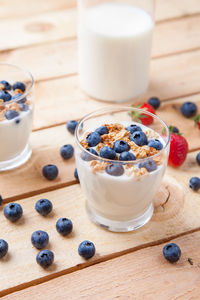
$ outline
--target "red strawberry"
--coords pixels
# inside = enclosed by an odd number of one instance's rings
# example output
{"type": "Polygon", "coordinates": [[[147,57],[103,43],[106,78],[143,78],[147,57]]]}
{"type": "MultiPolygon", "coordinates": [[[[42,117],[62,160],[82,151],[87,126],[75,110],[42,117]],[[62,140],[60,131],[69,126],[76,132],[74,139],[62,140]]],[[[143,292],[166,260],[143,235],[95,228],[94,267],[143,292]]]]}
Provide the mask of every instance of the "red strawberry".
{"type": "Polygon", "coordinates": [[[194,117],[194,121],[195,123],[198,127],[200,130],[200,114],[198,114],[198,115],[194,117]]]}
{"type": "Polygon", "coordinates": [[[171,135],[170,150],[168,164],[173,167],[178,167],[182,165],[186,158],[188,151],[188,144],[185,138],[179,134],[172,133],[171,135]]]}
{"type": "MultiPolygon", "coordinates": [[[[134,112],[133,111],[132,116],[134,120],[135,121],[139,121],[144,125],[148,125],[152,124],[154,119],[153,118],[153,117],[148,115],[144,113],[145,114],[140,114],[136,112],[134,112]]],[[[142,104],[134,105],[133,107],[139,108],[149,112],[153,114],[156,114],[155,110],[152,106],[145,102],[142,104]]]]}

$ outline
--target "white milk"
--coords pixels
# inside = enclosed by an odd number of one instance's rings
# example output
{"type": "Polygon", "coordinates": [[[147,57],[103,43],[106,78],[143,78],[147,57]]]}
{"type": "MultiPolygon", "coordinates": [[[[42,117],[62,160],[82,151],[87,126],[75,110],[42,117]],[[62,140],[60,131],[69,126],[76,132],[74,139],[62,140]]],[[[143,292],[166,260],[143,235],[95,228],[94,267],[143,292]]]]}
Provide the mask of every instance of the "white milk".
{"type": "Polygon", "coordinates": [[[92,8],[88,8],[86,12],[80,17],[79,32],[79,63],[80,85],[81,89],[93,97],[98,99],[110,101],[125,101],[136,97],[143,93],[147,89],[149,80],[149,65],[151,53],[151,48],[153,25],[152,17],[142,9],[129,5],[111,3],[98,5],[92,8]]]}

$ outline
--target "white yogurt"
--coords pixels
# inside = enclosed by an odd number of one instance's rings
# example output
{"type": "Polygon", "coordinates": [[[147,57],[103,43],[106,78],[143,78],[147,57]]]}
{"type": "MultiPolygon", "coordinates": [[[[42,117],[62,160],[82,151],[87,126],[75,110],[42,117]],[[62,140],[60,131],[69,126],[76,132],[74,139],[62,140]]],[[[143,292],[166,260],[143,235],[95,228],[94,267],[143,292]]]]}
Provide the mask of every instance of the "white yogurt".
{"type": "Polygon", "coordinates": [[[149,65],[151,53],[151,47],[153,26],[153,22],[151,16],[141,9],[134,6],[112,3],[98,5],[92,8],[88,8],[86,13],[80,18],[79,31],[79,63],[80,87],[87,93],[93,97],[98,99],[112,101],[125,101],[134,98],[143,93],[147,89],[149,80],[149,65]]]}
{"type": "Polygon", "coordinates": [[[27,145],[29,136],[32,128],[32,109],[29,105],[29,110],[27,111],[21,111],[18,117],[15,118],[11,120],[4,120],[0,122],[0,139],[1,143],[0,150],[0,162],[3,162],[11,159],[15,157],[21,153],[27,145]]]}

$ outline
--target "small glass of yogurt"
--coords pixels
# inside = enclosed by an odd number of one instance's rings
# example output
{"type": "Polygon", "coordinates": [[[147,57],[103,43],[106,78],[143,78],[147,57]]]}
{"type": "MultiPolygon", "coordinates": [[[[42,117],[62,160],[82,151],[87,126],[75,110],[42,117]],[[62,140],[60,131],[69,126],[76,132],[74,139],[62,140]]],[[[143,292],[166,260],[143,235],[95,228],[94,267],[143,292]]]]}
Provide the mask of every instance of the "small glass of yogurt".
{"type": "Polygon", "coordinates": [[[0,171],[10,170],[24,164],[30,157],[32,152],[28,142],[30,133],[32,129],[33,111],[33,90],[34,80],[32,75],[27,71],[15,65],[7,64],[0,64],[0,145],[1,143],[0,152],[0,171]]]}
{"type": "Polygon", "coordinates": [[[89,95],[99,100],[115,102],[124,102],[136,98],[145,92],[149,83],[149,68],[151,55],[152,37],[154,25],[154,0],[88,0],[78,0],[79,15],[78,22],[78,60],[79,82],[80,88],[89,95]]]}
{"type": "Polygon", "coordinates": [[[163,176],[165,172],[168,160],[170,141],[170,133],[167,125],[157,116],[140,109],[128,107],[112,107],[99,110],[88,115],[82,119],[76,129],[76,149],[75,153],[77,168],[81,186],[86,198],[86,207],[90,218],[96,223],[111,231],[124,232],[134,230],[144,225],[151,219],[153,212],[153,201],[156,194],[161,185],[163,176]],[[144,125],[147,121],[152,124],[148,126],[144,125]]]}

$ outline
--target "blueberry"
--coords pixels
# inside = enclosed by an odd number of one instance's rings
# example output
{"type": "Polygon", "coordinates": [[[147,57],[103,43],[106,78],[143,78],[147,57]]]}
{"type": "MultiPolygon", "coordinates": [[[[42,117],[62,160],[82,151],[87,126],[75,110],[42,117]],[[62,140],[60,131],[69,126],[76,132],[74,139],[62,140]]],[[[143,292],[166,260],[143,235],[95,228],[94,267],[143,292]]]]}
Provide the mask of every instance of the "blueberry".
{"type": "Polygon", "coordinates": [[[136,160],[136,158],[134,154],[130,152],[122,152],[119,157],[119,160],[122,161],[127,161],[136,160]]]}
{"type": "Polygon", "coordinates": [[[147,160],[149,161],[141,162],[138,167],[141,168],[147,168],[145,169],[149,172],[155,171],[157,169],[157,165],[155,161],[153,160],[147,160]]]}
{"type": "Polygon", "coordinates": [[[28,105],[24,103],[20,103],[19,106],[20,111],[28,111],[29,110],[29,106],[28,105]]]}
{"type": "Polygon", "coordinates": [[[56,223],[56,228],[59,233],[64,236],[65,236],[69,235],[72,231],[73,227],[72,221],[70,219],[66,218],[60,218],[56,223]]]}
{"type": "Polygon", "coordinates": [[[106,126],[102,126],[98,128],[94,131],[96,132],[100,135],[108,134],[109,132],[108,128],[106,126]]]}
{"type": "Polygon", "coordinates": [[[13,96],[9,95],[11,94],[6,91],[0,91],[0,99],[3,99],[4,101],[5,102],[10,101],[12,97],[13,96]]]}
{"type": "Polygon", "coordinates": [[[2,258],[7,254],[8,250],[8,244],[5,240],[1,239],[0,240],[0,258],[2,258]]]}
{"type": "Polygon", "coordinates": [[[188,118],[193,116],[195,115],[197,111],[197,107],[195,103],[191,102],[185,102],[181,107],[181,112],[184,116],[188,118]]]}
{"type": "Polygon", "coordinates": [[[46,247],[46,246],[49,242],[49,236],[47,232],[40,230],[33,232],[31,237],[31,241],[34,247],[38,248],[36,249],[41,249],[46,247]]]}
{"type": "Polygon", "coordinates": [[[37,254],[36,259],[37,262],[41,267],[46,268],[47,268],[52,265],[52,264],[54,260],[54,255],[52,251],[46,249],[41,251],[37,254]]]}
{"type": "Polygon", "coordinates": [[[106,168],[106,172],[110,175],[115,176],[119,176],[123,175],[124,171],[124,169],[122,165],[118,163],[113,163],[109,164],[106,168]]]}
{"type": "Polygon", "coordinates": [[[21,121],[21,119],[18,119],[14,122],[17,124],[19,124],[21,121]]]}
{"type": "Polygon", "coordinates": [[[5,206],[4,210],[4,214],[7,219],[13,222],[14,222],[20,219],[23,213],[23,211],[21,205],[17,203],[9,203],[9,204],[5,206]]]}
{"type": "Polygon", "coordinates": [[[23,92],[25,92],[26,88],[25,84],[21,82],[15,82],[13,85],[13,90],[19,89],[23,92]]]}
{"type": "Polygon", "coordinates": [[[134,142],[136,145],[140,146],[147,145],[148,141],[146,136],[144,132],[140,131],[137,131],[135,132],[131,135],[130,140],[134,142]]]}
{"type": "Polygon", "coordinates": [[[12,87],[11,86],[9,82],[4,80],[2,80],[1,82],[0,80],[0,85],[1,83],[4,87],[3,88],[3,90],[11,90],[12,87]]]}
{"type": "Polygon", "coordinates": [[[166,244],[163,248],[163,254],[166,259],[167,260],[172,263],[177,262],[181,256],[181,251],[178,245],[174,243],[168,243],[170,244],[166,244]]]}
{"type": "Polygon", "coordinates": [[[172,125],[172,130],[171,128],[172,133],[179,133],[179,129],[177,127],[173,126],[172,125]]]}
{"type": "Polygon", "coordinates": [[[45,166],[44,166],[42,170],[43,175],[46,179],[50,180],[54,180],[58,175],[58,169],[56,165],[50,164],[45,166]]]}
{"type": "Polygon", "coordinates": [[[1,195],[0,196],[0,205],[2,205],[3,201],[3,199],[1,195]]]}
{"type": "Polygon", "coordinates": [[[101,148],[100,152],[100,156],[104,158],[110,159],[114,160],[116,156],[116,152],[114,150],[107,146],[103,146],[105,147],[101,148]]]}
{"type": "Polygon", "coordinates": [[[161,150],[163,148],[163,144],[157,139],[153,139],[155,140],[149,140],[148,142],[148,146],[151,147],[155,148],[157,150],[161,150]]]}
{"type": "Polygon", "coordinates": [[[93,132],[91,133],[87,136],[86,141],[88,144],[88,146],[93,147],[100,143],[101,141],[101,137],[97,132],[93,132]]]}
{"type": "Polygon", "coordinates": [[[130,150],[130,146],[129,145],[126,141],[120,140],[119,140],[115,142],[113,148],[115,152],[120,153],[125,152],[123,151],[128,151],[130,150]]]}
{"type": "Polygon", "coordinates": [[[71,134],[74,134],[76,127],[78,124],[78,122],[74,120],[70,120],[72,121],[67,122],[66,126],[68,130],[71,134]]]}
{"type": "Polygon", "coordinates": [[[130,125],[126,128],[128,132],[129,131],[131,134],[137,131],[142,131],[141,127],[139,127],[139,126],[135,124],[132,124],[130,125]]]}
{"type": "Polygon", "coordinates": [[[10,120],[15,118],[19,116],[19,113],[17,111],[13,110],[9,110],[5,112],[5,116],[7,120],[10,120]]]}
{"type": "Polygon", "coordinates": [[[95,252],[95,247],[93,243],[87,240],[84,241],[79,244],[78,251],[79,255],[86,259],[88,259],[94,256],[95,252]]]}
{"type": "MultiPolygon", "coordinates": [[[[90,154],[85,151],[81,154],[81,158],[85,161],[89,161],[94,160],[94,157],[90,155],[90,154]]],[[[98,153],[92,148],[87,148],[86,150],[95,155],[98,156],[98,153]]]]}
{"type": "Polygon", "coordinates": [[[161,103],[160,104],[160,99],[157,97],[152,97],[148,100],[148,104],[150,104],[155,110],[159,108],[161,103]]]}
{"type": "Polygon", "coordinates": [[[75,168],[74,175],[75,179],[79,181],[77,182],[80,182],[78,174],[77,168],[75,168]]]}
{"type": "Polygon", "coordinates": [[[72,157],[73,157],[74,152],[74,148],[71,146],[73,145],[67,144],[63,146],[62,146],[60,150],[60,155],[61,153],[62,158],[66,160],[71,158],[72,157]]]}
{"type": "Polygon", "coordinates": [[[47,215],[52,211],[53,207],[53,206],[50,200],[46,199],[41,199],[37,201],[35,205],[35,210],[40,214],[43,216],[46,216],[47,215]]]}
{"type": "Polygon", "coordinates": [[[199,152],[196,157],[196,160],[199,165],[200,165],[200,152],[199,152]]]}
{"type": "Polygon", "coordinates": [[[198,191],[200,188],[200,178],[198,177],[192,177],[189,182],[189,184],[190,188],[194,190],[194,191],[198,191]]]}

